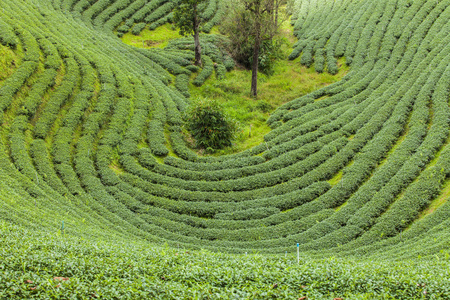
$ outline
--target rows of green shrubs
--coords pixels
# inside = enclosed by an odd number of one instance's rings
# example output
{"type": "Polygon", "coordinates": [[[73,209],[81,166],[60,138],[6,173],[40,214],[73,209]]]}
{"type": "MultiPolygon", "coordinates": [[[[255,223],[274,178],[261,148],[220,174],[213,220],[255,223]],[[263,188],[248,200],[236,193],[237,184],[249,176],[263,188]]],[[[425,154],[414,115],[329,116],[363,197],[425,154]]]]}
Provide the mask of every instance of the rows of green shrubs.
{"type": "Polygon", "coordinates": [[[104,236],[87,239],[68,235],[64,237],[2,222],[1,227],[1,249],[4,258],[0,264],[3,269],[2,296],[9,298],[22,298],[39,299],[47,297],[63,297],[69,293],[79,298],[98,297],[106,298],[147,297],[158,299],[186,299],[207,296],[212,299],[230,299],[238,297],[244,299],[291,298],[305,296],[312,299],[329,299],[335,297],[354,299],[394,298],[399,299],[444,299],[449,297],[448,282],[448,258],[444,252],[433,259],[411,260],[396,262],[377,260],[370,261],[354,259],[309,259],[301,256],[299,265],[293,256],[271,257],[255,254],[244,255],[217,254],[207,251],[187,251],[183,248],[151,247],[144,243],[117,236],[113,242],[104,236]],[[24,265],[16,257],[29,257],[24,265]],[[55,263],[46,263],[51,258],[55,263]]]}
{"type": "MultiPolygon", "coordinates": [[[[440,231],[446,211],[444,205],[439,217],[427,219],[422,228],[413,221],[439,193],[448,177],[446,141],[448,137],[448,39],[447,33],[448,2],[405,5],[403,1],[397,6],[387,0],[375,3],[347,1],[335,6],[325,5],[321,15],[319,6],[297,3],[299,17],[294,19],[298,42],[296,51],[305,65],[315,64],[316,71],[337,72],[337,57],[344,56],[354,69],[345,79],[283,105],[267,121],[273,129],[262,144],[240,153],[218,157],[200,157],[186,145],[184,138],[182,115],[189,104],[189,81],[192,73],[198,73],[192,84],[200,85],[214,74],[220,79],[234,64],[222,47],[223,37],[203,35],[203,68],[193,67],[193,38],[175,39],[164,49],[136,49],[123,45],[110,33],[118,26],[121,33],[167,22],[175,1],[68,1],[45,4],[38,10],[24,2],[15,7],[8,1],[6,10],[22,16],[26,11],[33,16],[20,22],[7,17],[0,24],[8,32],[1,36],[2,42],[16,52],[25,49],[21,66],[0,86],[2,111],[13,121],[2,131],[3,163],[5,170],[16,169],[16,176],[25,192],[45,203],[45,197],[66,197],[80,205],[70,213],[80,218],[90,211],[110,225],[113,231],[153,242],[219,251],[284,253],[293,251],[292,246],[300,242],[301,250],[312,254],[318,250],[341,254],[366,253],[396,243],[399,234],[409,227],[440,231]],[[58,31],[45,28],[46,16],[62,26],[58,31]],[[357,10],[356,14],[348,15],[347,9],[357,10]],[[352,23],[347,26],[341,25],[344,20],[352,23]]],[[[223,0],[207,2],[206,17],[214,19],[223,8],[223,0]]]]}
{"type": "MultiPolygon", "coordinates": [[[[139,35],[143,29],[147,27],[152,30],[172,21],[173,16],[172,11],[175,6],[178,5],[179,0],[154,0],[150,1],[132,0],[103,0],[95,1],[83,0],[79,1],[71,0],[66,0],[61,4],[62,9],[68,12],[72,11],[81,16],[84,22],[91,23],[96,26],[103,27],[110,32],[116,29],[119,37],[128,32],[139,35]]],[[[202,18],[206,20],[206,24],[203,26],[202,30],[209,33],[213,27],[219,23],[225,12],[225,2],[217,0],[212,0],[202,3],[201,12],[202,10],[202,18]]]]}

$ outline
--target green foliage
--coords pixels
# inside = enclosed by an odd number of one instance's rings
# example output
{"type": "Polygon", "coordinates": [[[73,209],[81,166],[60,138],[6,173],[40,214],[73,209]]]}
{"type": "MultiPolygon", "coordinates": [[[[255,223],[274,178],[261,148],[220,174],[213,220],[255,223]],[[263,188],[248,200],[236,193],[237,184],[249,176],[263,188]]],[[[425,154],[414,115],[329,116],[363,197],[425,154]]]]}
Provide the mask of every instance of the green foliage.
{"type": "MultiPolygon", "coordinates": [[[[71,235],[72,225],[67,221],[65,236],[57,233],[58,229],[40,231],[3,222],[0,226],[0,250],[2,254],[1,267],[0,295],[4,298],[19,299],[63,298],[68,294],[78,298],[119,298],[190,299],[203,295],[211,299],[269,299],[296,298],[305,296],[311,299],[327,299],[339,297],[352,299],[444,299],[450,297],[448,270],[448,259],[445,252],[432,259],[406,260],[395,262],[379,260],[369,261],[354,259],[309,259],[301,255],[299,264],[292,253],[278,257],[265,256],[250,252],[246,255],[219,254],[204,250],[198,251],[166,246],[151,246],[141,241],[130,242],[130,237],[98,235],[88,239],[71,235]],[[51,258],[53,263],[46,263],[51,258]]],[[[90,228],[81,223],[82,228],[90,228]]]]}
{"type": "MultiPolygon", "coordinates": [[[[199,86],[203,85],[206,80],[211,76],[214,71],[217,79],[223,79],[227,71],[230,71],[235,68],[235,62],[227,50],[225,45],[228,43],[228,39],[221,35],[210,34],[212,35],[200,35],[200,42],[202,46],[202,52],[203,68],[193,82],[194,85],[199,86]]],[[[192,37],[188,37],[170,41],[165,51],[174,50],[178,53],[185,53],[185,50],[194,51],[194,42],[192,37]]],[[[198,72],[200,68],[193,65],[186,65],[186,68],[193,73],[198,72]]]]}
{"type": "MultiPolygon", "coordinates": [[[[255,20],[256,16],[254,12],[246,9],[247,5],[240,1],[233,1],[227,11],[227,15],[224,20],[220,25],[220,31],[229,37],[229,42],[227,45],[227,49],[238,63],[250,70],[253,62],[253,55],[255,44],[255,20]]],[[[268,13],[264,9],[265,13],[261,13],[260,20],[262,24],[260,29],[261,41],[258,59],[258,65],[259,71],[267,75],[273,75],[275,62],[283,57],[281,46],[287,42],[284,39],[274,36],[273,20],[274,16],[268,13]]],[[[270,6],[263,1],[261,7],[265,5],[270,6]]],[[[248,5],[254,5],[251,0],[248,5]]]]}
{"type": "MultiPolygon", "coordinates": [[[[138,23],[133,26],[132,31],[131,31],[133,35],[139,35],[144,28],[145,28],[147,24],[143,22],[139,23],[138,23]]],[[[127,28],[122,28],[122,30],[124,30],[127,28]]]]}
{"type": "MultiPolygon", "coordinates": [[[[116,29],[142,48],[164,45],[177,36],[167,25],[156,32],[147,29],[137,38],[127,33],[141,23],[151,29],[170,21],[178,0],[54,0],[17,1],[3,0],[0,15],[0,51],[9,57],[3,64],[12,68],[1,75],[0,90],[0,299],[81,298],[140,298],[295,299],[306,296],[312,299],[449,299],[450,203],[447,199],[450,174],[449,120],[450,44],[450,1],[358,1],[352,0],[292,1],[292,23],[297,42],[287,34],[291,28],[283,25],[293,49],[290,62],[276,63],[273,77],[260,76],[264,98],[257,102],[245,96],[246,71],[236,70],[224,77],[225,71],[233,68],[233,61],[221,45],[227,40],[218,35],[202,35],[204,68],[194,67],[193,37],[172,40],[166,49],[137,49],[124,44],[112,34],[116,29]],[[224,110],[252,128],[252,136],[258,136],[245,151],[224,155],[201,156],[189,147],[181,118],[190,105],[189,94],[221,100],[224,110]],[[300,243],[300,264],[296,259],[296,243],[300,243]],[[346,77],[343,63],[353,65],[346,77]],[[55,277],[70,278],[60,282],[55,277]]],[[[227,1],[210,0],[200,4],[206,32],[223,14],[227,1]]],[[[238,134],[249,137],[249,130],[238,134]]]]}
{"type": "Polygon", "coordinates": [[[209,13],[204,11],[206,8],[207,0],[180,0],[180,3],[174,8],[173,13],[173,20],[174,24],[179,30],[180,35],[184,36],[193,35],[195,30],[199,28],[195,28],[194,19],[196,19],[199,27],[207,20],[204,18],[209,16],[209,13]]]}
{"type": "Polygon", "coordinates": [[[273,108],[273,106],[271,104],[264,100],[258,100],[256,106],[256,108],[262,112],[266,113],[271,111],[273,108]]]}
{"type": "Polygon", "coordinates": [[[203,59],[203,68],[201,71],[192,83],[196,86],[201,86],[212,74],[214,70],[214,64],[212,60],[208,57],[206,55],[203,59]]]}
{"type": "Polygon", "coordinates": [[[218,102],[210,99],[198,99],[192,103],[186,115],[186,127],[190,132],[195,140],[196,146],[202,148],[212,151],[230,146],[237,128],[236,123],[228,118],[218,102]]]}
{"type": "MultiPolygon", "coordinates": [[[[286,43],[285,39],[275,37],[269,40],[264,40],[262,43],[258,60],[258,67],[261,72],[267,75],[273,75],[275,70],[275,63],[279,60],[283,58],[282,48],[282,44],[286,43]]],[[[248,51],[253,49],[249,47],[243,47],[246,49],[245,53],[242,53],[242,57],[247,57],[247,64],[244,60],[240,62],[249,69],[252,64],[253,59],[252,55],[252,51],[248,51]]],[[[254,43],[251,38],[249,40],[250,47],[254,43]]]]}
{"type": "Polygon", "coordinates": [[[0,20],[0,44],[13,48],[16,48],[18,43],[18,39],[10,25],[0,20]]]}

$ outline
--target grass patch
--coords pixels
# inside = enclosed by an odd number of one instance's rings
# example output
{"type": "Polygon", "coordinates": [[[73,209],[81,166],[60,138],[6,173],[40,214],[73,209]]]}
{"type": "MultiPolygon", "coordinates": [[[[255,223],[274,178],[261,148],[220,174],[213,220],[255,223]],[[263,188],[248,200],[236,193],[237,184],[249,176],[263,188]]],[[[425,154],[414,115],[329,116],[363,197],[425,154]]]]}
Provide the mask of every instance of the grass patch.
{"type": "Polygon", "coordinates": [[[334,186],[340,182],[343,176],[343,172],[342,170],[336,174],[333,178],[327,181],[330,185],[334,186]]]}
{"type": "Polygon", "coordinates": [[[444,185],[439,196],[431,202],[429,206],[423,211],[420,213],[416,221],[420,220],[431,214],[435,211],[447,201],[450,196],[450,180],[447,180],[444,185]]]}
{"type": "Polygon", "coordinates": [[[214,25],[209,33],[210,34],[220,34],[219,28],[220,27],[216,25],[215,27],[214,25]]]}
{"type": "Polygon", "coordinates": [[[0,86],[2,86],[3,81],[11,75],[20,64],[20,60],[13,50],[0,44],[0,86]]]}
{"type": "Polygon", "coordinates": [[[125,172],[120,165],[118,161],[114,160],[115,161],[112,161],[110,165],[109,164],[109,168],[117,175],[120,175],[124,173],[125,172]]]}
{"type": "Polygon", "coordinates": [[[344,203],[340,206],[336,208],[335,209],[336,212],[340,211],[340,210],[348,204],[347,200],[345,203],[344,203]]]}
{"type": "Polygon", "coordinates": [[[137,36],[129,32],[123,35],[121,39],[124,43],[135,47],[142,48],[162,48],[166,47],[170,40],[182,37],[178,32],[178,30],[174,29],[172,24],[168,23],[162,26],[161,26],[154,30],[150,30],[146,28],[137,36]]]}

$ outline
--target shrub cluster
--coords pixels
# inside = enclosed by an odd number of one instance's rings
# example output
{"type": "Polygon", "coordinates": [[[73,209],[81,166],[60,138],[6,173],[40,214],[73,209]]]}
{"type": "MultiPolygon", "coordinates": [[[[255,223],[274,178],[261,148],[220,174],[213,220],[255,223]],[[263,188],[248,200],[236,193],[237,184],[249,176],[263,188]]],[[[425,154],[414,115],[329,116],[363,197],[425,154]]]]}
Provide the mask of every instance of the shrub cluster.
{"type": "MultiPolygon", "coordinates": [[[[200,148],[215,150],[230,146],[236,130],[236,125],[232,120],[228,119],[219,103],[215,101],[207,99],[199,99],[192,103],[186,115],[186,127],[190,132],[195,140],[196,146],[200,148]]],[[[201,72],[199,76],[203,74],[201,72]]]]}

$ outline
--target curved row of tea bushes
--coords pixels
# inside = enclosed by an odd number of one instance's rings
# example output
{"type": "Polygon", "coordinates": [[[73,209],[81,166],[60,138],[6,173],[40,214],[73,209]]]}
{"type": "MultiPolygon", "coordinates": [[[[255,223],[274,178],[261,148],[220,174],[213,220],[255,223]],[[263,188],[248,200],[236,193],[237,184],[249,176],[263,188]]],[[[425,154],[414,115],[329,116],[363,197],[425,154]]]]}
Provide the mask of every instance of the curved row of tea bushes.
{"type": "MultiPolygon", "coordinates": [[[[371,232],[377,232],[382,233],[387,236],[393,236],[400,230],[404,229],[417,215],[432,198],[438,195],[442,184],[448,173],[449,164],[447,150],[440,155],[436,165],[426,169],[417,179],[417,180],[407,187],[400,199],[393,204],[389,202],[390,198],[378,199],[374,198],[375,201],[370,202],[372,207],[362,211],[360,215],[367,215],[369,212],[378,214],[366,217],[369,222],[375,217],[379,216],[378,211],[382,211],[388,207],[389,209],[376,223],[368,224],[374,226],[367,234],[369,237],[371,232]]],[[[449,113],[447,101],[449,95],[448,88],[448,66],[444,75],[438,83],[433,103],[436,108],[436,115],[433,115],[434,119],[427,136],[424,141],[423,145],[417,149],[416,155],[412,156],[403,173],[399,172],[398,176],[404,180],[403,186],[406,186],[410,180],[406,176],[413,176],[419,173],[418,169],[423,168],[435,152],[441,148],[448,136],[449,120],[448,122],[449,113]]],[[[351,218],[349,221],[355,223],[351,218]]],[[[361,227],[365,225],[357,224],[361,227]]]]}
{"type": "Polygon", "coordinates": [[[103,11],[111,5],[114,1],[115,0],[98,0],[93,3],[86,9],[82,12],[82,17],[83,21],[88,22],[92,20],[103,11]]]}
{"type": "Polygon", "coordinates": [[[14,32],[14,30],[9,24],[4,22],[0,19],[0,43],[5,46],[11,47],[11,48],[15,49],[19,43],[19,42],[18,38],[14,32]]]}
{"type": "Polygon", "coordinates": [[[323,147],[332,142],[341,136],[338,134],[331,134],[292,151],[280,155],[264,163],[247,167],[233,168],[206,172],[202,171],[194,171],[171,167],[172,166],[164,166],[156,165],[153,169],[153,171],[167,176],[174,177],[186,180],[203,181],[219,181],[230,180],[258,175],[258,174],[270,173],[266,175],[267,177],[271,177],[275,174],[270,172],[277,170],[281,170],[295,164],[295,163],[304,159],[316,152],[320,151],[323,147]]]}
{"type": "Polygon", "coordinates": [[[54,141],[51,148],[51,152],[55,169],[71,193],[75,195],[78,195],[83,193],[79,180],[72,166],[71,146],[73,134],[80,123],[85,110],[89,107],[90,101],[95,99],[94,95],[95,85],[97,82],[97,74],[87,60],[81,60],[81,79],[80,91],[74,98],[71,106],[67,113],[63,118],[62,125],[55,134],[54,141]]]}
{"type": "Polygon", "coordinates": [[[214,70],[214,66],[213,61],[207,56],[205,56],[202,58],[203,68],[193,82],[194,85],[199,86],[203,85],[203,84],[212,74],[214,70]]]}
{"type": "Polygon", "coordinates": [[[204,12],[204,17],[209,21],[202,27],[202,31],[209,34],[213,27],[219,24],[225,15],[227,6],[225,1],[217,0],[210,0],[207,8],[204,12]],[[212,13],[214,5],[216,6],[216,9],[214,13],[212,13]]]}
{"type": "MultiPolygon", "coordinates": [[[[37,171],[34,166],[31,158],[28,152],[28,146],[26,132],[29,128],[28,122],[30,117],[35,113],[41,100],[48,91],[55,83],[55,79],[60,63],[58,52],[54,46],[37,32],[35,33],[39,38],[34,41],[43,51],[43,66],[47,67],[41,72],[38,65],[37,72],[32,76],[39,76],[36,80],[29,78],[28,86],[31,86],[24,99],[21,99],[17,94],[14,98],[11,94],[12,106],[16,106],[19,102],[22,107],[16,111],[17,115],[13,118],[11,129],[9,133],[10,139],[10,153],[17,168],[24,174],[38,183],[43,181],[44,176],[41,177],[42,173],[37,171]]],[[[30,47],[31,38],[30,37],[27,42],[23,41],[26,52],[30,51],[26,47],[30,47]]],[[[27,29],[22,29],[23,36],[31,36],[32,34],[27,29]]],[[[10,115],[14,114],[14,109],[8,112],[10,115]]],[[[40,52],[33,55],[41,56],[40,52]]],[[[63,189],[62,184],[59,188],[63,189]]]]}
{"type": "MultiPolygon", "coordinates": [[[[360,224],[358,222],[355,223],[351,218],[350,223],[354,224],[358,223],[360,227],[364,228],[364,226],[373,225],[367,222],[374,222],[374,217],[378,216],[379,212],[384,211],[379,208],[383,206],[387,207],[390,203],[389,200],[416,178],[417,175],[420,171],[431,158],[436,151],[442,146],[447,137],[448,120],[448,109],[436,102],[432,107],[436,109],[436,113],[433,115],[432,124],[429,129],[422,145],[417,150],[416,154],[412,156],[402,169],[390,180],[397,185],[397,187],[380,191],[369,204],[367,208],[359,212],[357,219],[361,219],[360,224]],[[375,213],[375,216],[370,216],[370,212],[375,213]]],[[[428,82],[424,86],[423,91],[429,92],[432,87],[429,85],[435,85],[437,74],[442,74],[442,68],[440,69],[436,69],[435,76],[430,76],[428,82]]],[[[431,95],[422,95],[418,95],[424,97],[428,97],[431,95]]]]}
{"type": "Polygon", "coordinates": [[[39,46],[37,42],[29,32],[21,28],[15,28],[15,32],[20,40],[25,53],[24,54],[21,65],[17,68],[13,74],[5,80],[0,88],[0,122],[3,118],[3,113],[11,103],[14,96],[24,84],[26,81],[37,69],[40,56],[39,46]]]}
{"type": "MultiPolygon", "coordinates": [[[[201,218],[190,214],[179,214],[183,207],[177,207],[176,201],[166,201],[162,198],[146,196],[144,192],[125,183],[126,182],[122,182],[114,186],[107,187],[107,190],[113,194],[120,194],[121,200],[130,210],[144,214],[150,214],[181,222],[199,228],[212,228],[232,230],[256,227],[267,227],[299,219],[299,214],[297,208],[273,215],[260,220],[243,220],[239,221],[201,218]]],[[[270,201],[274,200],[274,206],[282,208],[294,203],[305,203],[327,190],[327,183],[316,184],[301,191],[296,191],[279,197],[277,196],[259,200],[250,200],[240,204],[226,203],[191,203],[190,206],[191,211],[195,210],[200,211],[206,216],[208,214],[211,216],[216,213],[213,206],[218,206],[220,214],[234,211],[237,209],[248,210],[271,206],[270,201]]],[[[185,205],[184,207],[189,207],[189,205],[185,205]]]]}
{"type": "Polygon", "coordinates": [[[11,157],[17,169],[26,176],[31,179],[32,177],[37,182],[42,179],[37,174],[27,150],[24,132],[27,128],[28,119],[24,116],[19,116],[15,118],[10,130],[9,137],[11,149],[11,157]]]}
{"type": "MultiPolygon", "coordinates": [[[[173,16],[172,11],[175,6],[178,5],[178,0],[154,0],[150,1],[136,0],[84,0],[80,1],[64,0],[60,7],[66,11],[73,11],[80,14],[83,21],[91,23],[96,26],[103,26],[106,30],[111,31],[117,30],[117,34],[120,36],[130,31],[136,35],[140,34],[143,29],[147,27],[152,30],[172,21],[173,16]]],[[[203,18],[207,21],[202,30],[205,32],[210,32],[213,26],[217,25],[222,18],[225,12],[225,5],[224,1],[216,0],[210,0],[201,9],[203,18]]]]}
{"type": "MultiPolygon", "coordinates": [[[[91,73],[92,75],[92,70],[91,72],[87,72],[89,73],[84,75],[86,75],[86,78],[90,78],[91,73]]],[[[92,208],[96,207],[95,203],[92,203],[91,206],[92,208]]],[[[70,161],[69,162],[68,169],[69,171],[71,167],[70,166],[70,161]]],[[[68,154],[68,159],[70,160],[70,152],[68,152],[69,156],[68,154]]],[[[93,89],[91,88],[88,90],[93,91],[93,89]]],[[[23,147],[23,149],[26,149],[26,147],[23,147]]],[[[76,175],[75,177],[75,183],[76,181],[76,175]]],[[[40,180],[37,178],[36,176],[37,180],[40,180]]],[[[105,212],[104,209],[103,212],[105,212]]],[[[108,215],[111,216],[111,214],[108,215]]],[[[37,160],[37,155],[36,158],[37,160]]],[[[80,192],[82,192],[81,190],[80,192]]],[[[80,116],[81,118],[81,115],[80,116]]],[[[70,136],[69,137],[70,139],[70,136]]]]}
{"type": "MultiPolygon", "coordinates": [[[[129,31],[130,27],[126,25],[118,26],[147,3],[145,0],[135,1],[131,1],[133,2],[122,9],[118,10],[115,14],[108,19],[103,20],[104,22],[104,26],[105,30],[112,32],[116,27],[118,32],[117,31],[118,36],[129,31]]],[[[116,5],[121,5],[120,3],[116,5]]]]}
{"type": "Polygon", "coordinates": [[[51,126],[58,116],[58,112],[60,109],[71,96],[80,79],[80,73],[77,62],[73,58],[69,57],[65,62],[67,66],[65,75],[61,84],[51,96],[40,113],[39,119],[36,123],[34,130],[34,135],[39,138],[44,138],[49,130],[51,126]]]}
{"type": "Polygon", "coordinates": [[[136,228],[141,227],[146,228],[146,224],[142,223],[140,219],[133,216],[131,212],[112,199],[105,189],[100,180],[90,153],[91,147],[95,141],[95,137],[99,132],[102,125],[106,121],[118,91],[126,81],[119,81],[114,78],[120,78],[120,75],[116,73],[110,68],[103,68],[99,75],[102,86],[96,103],[91,114],[87,118],[83,127],[83,132],[76,145],[76,151],[74,154],[74,163],[75,169],[85,190],[98,204],[109,212],[109,219],[112,223],[137,236],[141,236],[154,241],[158,240],[153,235],[149,234],[149,228],[144,232],[136,228]]]}
{"type": "Polygon", "coordinates": [[[136,164],[132,164],[128,161],[123,163],[124,168],[132,174],[137,174],[146,181],[165,186],[171,186],[176,187],[182,190],[199,191],[204,192],[215,191],[224,193],[234,191],[246,191],[254,189],[269,187],[278,185],[304,175],[308,177],[308,173],[316,167],[324,162],[338,152],[347,142],[347,138],[340,138],[332,142],[308,157],[282,169],[240,178],[221,181],[219,186],[215,181],[182,180],[165,176],[162,176],[144,169],[136,164]]]}
{"type": "MultiPolygon", "coordinates": [[[[428,86],[424,88],[424,91],[429,92],[432,90],[432,89],[428,86]]],[[[435,141],[439,143],[440,138],[433,137],[432,140],[435,141]]],[[[441,61],[441,60],[438,56],[437,58],[436,56],[435,63],[441,61]]],[[[426,79],[426,73],[423,74],[423,78],[422,80],[426,79]]],[[[348,208],[349,208],[348,204],[345,208],[344,206],[344,210],[348,208]]],[[[364,218],[365,222],[367,220],[371,220],[368,218],[364,218]]],[[[373,203],[379,203],[379,201],[373,201],[373,203]]],[[[424,66],[426,66],[427,65],[426,61],[423,65],[424,66]]],[[[355,214],[354,216],[359,216],[359,214],[355,214]]],[[[418,69],[423,70],[422,68],[418,68],[418,69]]],[[[435,56],[431,56],[432,59],[435,56]]],[[[422,84],[419,84],[419,86],[422,86],[422,84]]],[[[443,109],[439,109],[440,112],[443,109]]],[[[353,215],[354,213],[354,212],[350,214],[353,215]]],[[[433,152],[437,151],[436,150],[432,151],[433,152]]],[[[442,53],[446,53],[445,51],[442,53]]],[[[387,177],[385,178],[389,178],[391,177],[387,177]]],[[[440,73],[438,72],[437,72],[435,73],[440,73]]],[[[408,86],[408,84],[405,85],[408,86]]],[[[411,95],[413,95],[412,93],[411,95]]]]}
{"type": "MultiPolygon", "coordinates": [[[[403,48],[397,46],[397,49],[398,53],[402,53],[404,51],[403,48]]],[[[390,42],[385,44],[389,46],[392,47],[393,47],[394,44],[387,40],[385,40],[385,42],[390,42]]],[[[387,50],[383,50],[383,46],[380,50],[381,51],[390,51],[389,53],[393,50],[385,49],[387,50]]],[[[407,39],[403,39],[403,43],[405,43],[406,45],[407,39]]],[[[417,18],[416,17],[417,21],[421,21],[421,18],[417,18]]],[[[409,38],[410,37],[405,35],[404,34],[405,38],[409,38]]],[[[299,115],[301,115],[302,111],[299,111],[299,115]]],[[[393,30],[395,30],[395,27],[390,28],[393,30]]],[[[356,76],[351,77],[354,78],[358,76],[356,76]]],[[[370,68],[370,66],[368,70],[372,69],[370,68]]],[[[426,11],[425,9],[424,11],[426,11]]],[[[364,70],[364,67],[363,68],[364,70]]]]}
{"type": "Polygon", "coordinates": [[[344,225],[350,217],[355,218],[357,210],[370,200],[400,169],[421,144],[426,133],[428,117],[429,113],[426,100],[416,102],[410,120],[410,126],[407,131],[403,140],[395,146],[395,150],[380,166],[375,172],[359,189],[348,201],[346,205],[335,214],[331,219],[339,224],[344,225]]]}
{"type": "MultiPolygon", "coordinates": [[[[132,0],[124,0],[120,1],[116,1],[110,5],[105,9],[104,9],[94,18],[90,18],[93,19],[92,24],[98,26],[104,24],[107,19],[109,20],[111,19],[113,15],[122,11],[134,3],[133,2],[132,0]]],[[[138,1],[138,5],[140,4],[138,1]]]]}

